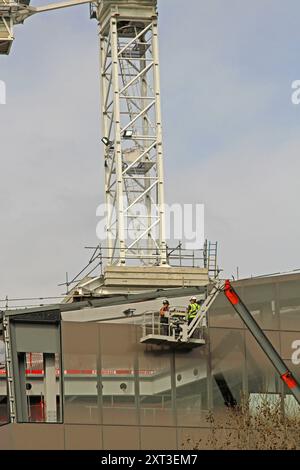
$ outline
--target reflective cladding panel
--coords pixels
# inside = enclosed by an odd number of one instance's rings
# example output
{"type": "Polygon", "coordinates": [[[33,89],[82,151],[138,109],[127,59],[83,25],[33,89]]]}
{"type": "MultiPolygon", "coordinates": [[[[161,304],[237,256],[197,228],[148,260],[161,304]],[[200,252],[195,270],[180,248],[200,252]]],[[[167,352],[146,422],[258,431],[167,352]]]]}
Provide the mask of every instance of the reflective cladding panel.
{"type": "Polygon", "coordinates": [[[134,325],[121,324],[103,324],[99,324],[100,332],[101,377],[102,412],[103,414],[103,424],[111,424],[134,425],[138,424],[138,399],[137,395],[138,391],[137,384],[138,373],[137,368],[137,351],[136,328],[134,325]]]}
{"type": "Polygon", "coordinates": [[[5,352],[5,347],[3,335],[3,329],[0,321],[0,426],[9,423],[9,415],[8,394],[7,377],[6,373],[5,352]]]}
{"type": "Polygon", "coordinates": [[[281,356],[284,361],[288,360],[292,361],[296,365],[298,365],[300,371],[300,331],[291,332],[287,332],[281,331],[280,334],[281,356]]]}
{"type": "Polygon", "coordinates": [[[176,403],[177,423],[181,426],[208,426],[208,346],[202,346],[189,351],[176,352],[175,357],[175,375],[176,397],[176,403]]]}
{"type": "MultiPolygon", "coordinates": [[[[267,280],[246,280],[232,283],[239,295],[241,299],[249,309],[260,326],[265,329],[279,329],[279,309],[276,282],[268,278],[267,280]]],[[[209,312],[210,326],[214,327],[235,328],[244,328],[244,324],[234,310],[224,295],[219,295],[209,312]]]]}
{"type": "Polygon", "coordinates": [[[279,311],[278,307],[276,282],[269,278],[264,281],[250,280],[245,282],[243,289],[243,295],[242,299],[261,328],[266,329],[275,330],[279,330],[279,311]]]}
{"type": "Polygon", "coordinates": [[[280,324],[281,330],[290,330],[294,331],[296,330],[300,331],[300,280],[294,280],[288,279],[284,280],[284,277],[278,284],[279,301],[280,315],[280,324]]]}
{"type": "Polygon", "coordinates": [[[141,427],[141,448],[144,450],[171,450],[169,449],[175,450],[177,447],[177,443],[176,434],[177,436],[176,428],[172,427],[168,428],[160,427],[154,427],[141,427]]]}
{"type": "MultiPolygon", "coordinates": [[[[249,393],[280,393],[282,390],[281,380],[277,372],[267,357],[251,334],[246,331],[246,352],[247,374],[247,379],[248,383],[247,385],[249,393]]],[[[267,336],[279,354],[280,354],[280,337],[279,332],[266,332],[267,336]]]]}
{"type": "MultiPolygon", "coordinates": [[[[243,301],[250,310],[260,326],[265,329],[276,330],[280,328],[283,330],[300,330],[300,275],[294,275],[276,276],[270,277],[247,279],[232,283],[243,301]]],[[[239,328],[243,327],[242,323],[238,316],[222,294],[216,300],[209,312],[210,326],[217,327],[239,328]]]]}
{"type": "Polygon", "coordinates": [[[240,402],[241,397],[244,393],[245,371],[245,342],[244,338],[245,330],[234,330],[219,328],[210,328],[210,335],[211,370],[212,378],[212,396],[214,408],[230,407],[235,405],[240,402]]]}
{"type": "MultiPolygon", "coordinates": [[[[140,434],[138,426],[117,426],[119,425],[111,426],[102,426],[103,440],[103,449],[111,451],[114,450],[140,450],[140,434]]],[[[118,424],[118,422],[115,423],[118,424]]]]}
{"type": "Polygon", "coordinates": [[[102,449],[102,427],[98,425],[69,424],[64,426],[65,450],[97,450],[102,449]]]}
{"type": "Polygon", "coordinates": [[[139,387],[139,405],[140,421],[141,425],[163,426],[174,425],[175,421],[174,396],[174,384],[172,385],[172,380],[174,380],[175,369],[174,356],[172,350],[168,347],[140,344],[139,339],[141,335],[141,330],[138,326],[138,365],[139,387]]]}
{"type": "MultiPolygon", "coordinates": [[[[218,295],[208,313],[209,325],[212,327],[237,328],[243,328],[243,323],[238,315],[230,304],[228,300],[223,293],[218,295]]],[[[236,290],[241,297],[243,296],[243,288],[237,286],[236,290]]]]}
{"type": "Polygon", "coordinates": [[[63,358],[64,378],[64,422],[69,423],[96,424],[101,422],[101,417],[98,396],[98,383],[97,378],[99,346],[98,324],[93,324],[62,322],[62,329],[63,358]]]}

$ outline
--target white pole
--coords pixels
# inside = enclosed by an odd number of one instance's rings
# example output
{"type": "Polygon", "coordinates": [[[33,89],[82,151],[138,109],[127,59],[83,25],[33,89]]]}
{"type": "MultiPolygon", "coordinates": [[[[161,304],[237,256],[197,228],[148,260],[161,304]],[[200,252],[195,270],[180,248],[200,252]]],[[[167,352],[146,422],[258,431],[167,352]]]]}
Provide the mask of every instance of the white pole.
{"type": "Polygon", "coordinates": [[[154,88],[156,99],[156,116],[157,138],[157,160],[158,182],[158,201],[160,220],[159,240],[160,254],[160,264],[163,265],[167,264],[165,232],[165,215],[164,184],[163,154],[162,131],[162,124],[161,103],[160,80],[159,54],[158,33],[157,20],[153,20],[153,37],[152,41],[153,47],[154,73],[154,88]]]}

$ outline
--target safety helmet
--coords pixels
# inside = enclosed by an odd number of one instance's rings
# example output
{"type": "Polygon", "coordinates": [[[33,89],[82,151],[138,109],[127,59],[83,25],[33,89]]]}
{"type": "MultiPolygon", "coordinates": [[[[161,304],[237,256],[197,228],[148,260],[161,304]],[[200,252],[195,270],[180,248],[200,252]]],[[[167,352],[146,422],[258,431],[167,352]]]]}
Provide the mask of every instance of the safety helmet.
{"type": "Polygon", "coordinates": [[[190,301],[196,301],[197,300],[195,296],[192,296],[190,299],[190,301]]]}
{"type": "Polygon", "coordinates": [[[168,305],[169,305],[169,302],[166,298],[164,301],[163,299],[163,304],[168,305]]]}

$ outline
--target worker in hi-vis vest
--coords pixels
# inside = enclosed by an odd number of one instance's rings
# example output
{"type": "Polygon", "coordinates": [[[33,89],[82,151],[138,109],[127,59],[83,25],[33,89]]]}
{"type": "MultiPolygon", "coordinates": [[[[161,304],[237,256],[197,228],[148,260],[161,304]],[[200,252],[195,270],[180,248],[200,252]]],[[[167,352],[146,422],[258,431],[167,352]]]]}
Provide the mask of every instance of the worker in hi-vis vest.
{"type": "Polygon", "coordinates": [[[188,305],[187,311],[188,323],[192,323],[191,322],[196,316],[198,312],[200,307],[198,303],[197,304],[197,299],[194,295],[192,298],[191,296],[189,307],[188,305]]]}
{"type": "Polygon", "coordinates": [[[168,335],[169,325],[169,321],[170,305],[168,300],[167,299],[163,301],[163,305],[160,310],[160,316],[161,330],[161,334],[166,335],[168,335]]]}

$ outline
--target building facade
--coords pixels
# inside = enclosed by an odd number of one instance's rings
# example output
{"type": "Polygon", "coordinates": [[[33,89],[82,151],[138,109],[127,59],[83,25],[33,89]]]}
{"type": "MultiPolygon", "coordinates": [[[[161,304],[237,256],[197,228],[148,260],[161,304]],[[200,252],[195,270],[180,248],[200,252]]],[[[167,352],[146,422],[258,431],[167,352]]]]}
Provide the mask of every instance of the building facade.
{"type": "MultiPolygon", "coordinates": [[[[0,420],[0,449],[181,449],[193,440],[205,439],[210,433],[210,414],[221,415],[229,408],[240,402],[243,396],[258,397],[263,394],[283,396],[287,409],[297,409],[297,405],[271,364],[223,295],[219,296],[209,312],[209,326],[206,333],[206,344],[192,349],[173,349],[166,346],[146,345],[141,343],[143,311],[158,308],[165,293],[159,293],[148,301],[121,300],[117,305],[88,306],[81,303],[61,307],[55,306],[18,313],[14,335],[18,338],[18,327],[22,333],[22,346],[18,346],[16,357],[24,357],[23,369],[18,369],[24,380],[15,386],[23,387],[23,403],[18,406],[15,424],[10,422],[3,339],[0,335],[0,420]],[[46,315],[55,310],[60,315],[56,326],[59,339],[59,348],[42,350],[38,342],[26,343],[26,321],[46,315]],[[55,402],[48,406],[46,377],[50,378],[51,360],[56,373],[51,386],[55,388],[55,402]],[[127,318],[123,314],[129,304],[138,312],[127,318]]],[[[300,379],[300,274],[246,279],[233,283],[240,296],[296,378],[300,379]]],[[[187,304],[190,294],[184,288],[169,296],[172,305],[187,304]]],[[[11,322],[15,321],[14,312],[11,312],[11,322]]]]}

